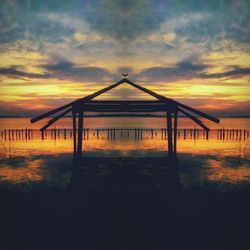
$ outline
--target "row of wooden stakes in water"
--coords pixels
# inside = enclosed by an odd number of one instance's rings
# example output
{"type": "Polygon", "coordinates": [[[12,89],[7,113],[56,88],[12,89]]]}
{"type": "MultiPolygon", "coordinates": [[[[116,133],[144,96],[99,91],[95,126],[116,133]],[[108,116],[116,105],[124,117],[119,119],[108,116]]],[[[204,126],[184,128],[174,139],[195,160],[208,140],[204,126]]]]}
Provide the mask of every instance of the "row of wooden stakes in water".
{"type": "MultiPolygon", "coordinates": [[[[87,140],[93,137],[97,139],[103,139],[114,140],[117,138],[123,139],[124,138],[134,138],[135,140],[148,139],[158,138],[159,136],[163,140],[167,140],[167,129],[164,128],[160,129],[131,128],[125,129],[113,128],[95,129],[83,128],[83,139],[87,140]]],[[[5,129],[0,131],[1,139],[6,140],[33,140],[34,138],[49,139],[65,139],[73,137],[73,129],[66,129],[56,128],[40,132],[40,130],[30,129],[25,129],[5,129]]],[[[245,140],[249,138],[249,131],[245,129],[219,129],[208,131],[203,130],[194,128],[192,129],[177,129],[177,137],[179,138],[183,137],[183,139],[209,139],[210,134],[213,133],[218,140],[245,140]]]]}

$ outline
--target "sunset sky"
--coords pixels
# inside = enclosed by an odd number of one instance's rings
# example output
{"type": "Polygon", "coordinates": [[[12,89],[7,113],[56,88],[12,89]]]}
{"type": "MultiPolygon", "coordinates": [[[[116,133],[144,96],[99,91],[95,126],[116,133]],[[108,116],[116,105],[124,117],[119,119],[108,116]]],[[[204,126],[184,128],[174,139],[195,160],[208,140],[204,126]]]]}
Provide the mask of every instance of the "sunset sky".
{"type": "MultiPolygon", "coordinates": [[[[128,78],[167,97],[173,98],[181,102],[218,116],[239,115],[250,115],[250,61],[249,57],[250,47],[250,1],[246,0],[136,0],[18,0],[0,0],[0,115],[17,115],[32,116],[69,102],[75,99],[92,93],[117,81],[122,78],[121,73],[129,73],[128,78]]],[[[125,91],[121,88],[116,91],[110,92],[109,97],[123,97],[125,91]]],[[[128,89],[128,93],[135,98],[140,98],[137,91],[133,92],[128,89]]]]}

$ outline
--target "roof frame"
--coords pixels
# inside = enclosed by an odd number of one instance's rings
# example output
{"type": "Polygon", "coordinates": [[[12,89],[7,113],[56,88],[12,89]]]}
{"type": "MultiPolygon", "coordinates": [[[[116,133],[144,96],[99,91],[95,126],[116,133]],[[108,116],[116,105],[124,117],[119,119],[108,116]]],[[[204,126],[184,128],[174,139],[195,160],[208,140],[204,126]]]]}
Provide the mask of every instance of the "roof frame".
{"type": "MultiPolygon", "coordinates": [[[[89,105],[90,108],[91,104],[97,105],[93,108],[93,112],[126,112],[128,111],[120,109],[112,109],[112,104],[129,105],[133,104],[135,106],[130,110],[133,112],[144,112],[144,111],[138,109],[139,105],[145,105],[145,112],[152,112],[163,111],[175,113],[179,111],[204,129],[209,131],[209,128],[204,125],[201,120],[200,120],[193,115],[188,112],[198,115],[213,122],[219,123],[219,119],[216,118],[210,115],[191,107],[164,96],[160,95],[153,91],[134,83],[126,78],[124,78],[116,83],[102,89],[82,98],[76,100],[65,105],[59,107],[43,114],[32,119],[31,118],[31,123],[34,123],[57,113],[63,111],[63,112],[51,119],[41,130],[42,131],[46,130],[46,129],[68,113],[72,111],[73,112],[80,112],[84,111],[84,106],[86,107],[89,105]],[[140,100],[132,101],[110,101],[106,100],[100,101],[93,101],[93,99],[99,96],[104,93],[109,91],[114,88],[115,88],[124,83],[126,83],[143,92],[157,99],[156,101],[145,101],[147,100],[139,101],[140,100]],[[106,103],[107,110],[101,109],[96,108],[98,104],[103,104],[106,103]],[[163,105],[160,110],[158,109],[157,105],[163,105]],[[137,104],[137,110],[135,107],[137,104]],[[155,105],[155,107],[151,106],[155,105]]],[[[89,111],[86,108],[85,111],[89,111]]]]}

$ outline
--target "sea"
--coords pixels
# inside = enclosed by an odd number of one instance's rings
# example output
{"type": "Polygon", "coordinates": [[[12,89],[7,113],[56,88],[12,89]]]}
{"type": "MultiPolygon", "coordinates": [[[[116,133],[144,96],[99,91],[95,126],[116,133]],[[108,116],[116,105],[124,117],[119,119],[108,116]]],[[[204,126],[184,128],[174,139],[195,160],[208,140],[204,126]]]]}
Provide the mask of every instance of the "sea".
{"type": "MultiPolygon", "coordinates": [[[[189,119],[180,117],[178,121],[177,148],[178,168],[181,182],[185,186],[202,186],[226,189],[250,185],[250,149],[249,140],[250,118],[221,118],[219,124],[203,121],[212,130],[207,134],[189,119]]],[[[72,118],[68,117],[62,119],[47,130],[43,137],[39,130],[47,121],[31,124],[29,118],[0,118],[0,184],[23,189],[31,189],[35,185],[48,186],[66,186],[70,181],[71,164],[73,148],[72,127],[72,118]]],[[[168,146],[166,131],[166,118],[162,117],[126,118],[95,118],[84,118],[83,149],[83,157],[104,158],[157,158],[167,156],[168,146]]]]}

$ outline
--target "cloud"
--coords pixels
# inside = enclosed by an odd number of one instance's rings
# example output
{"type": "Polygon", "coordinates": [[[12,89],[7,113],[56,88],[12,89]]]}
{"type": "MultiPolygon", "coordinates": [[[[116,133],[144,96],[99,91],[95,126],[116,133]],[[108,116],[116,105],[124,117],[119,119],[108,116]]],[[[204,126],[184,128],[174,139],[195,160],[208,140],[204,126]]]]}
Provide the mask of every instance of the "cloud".
{"type": "Polygon", "coordinates": [[[117,40],[128,39],[134,39],[140,35],[151,31],[157,28],[160,23],[164,20],[171,7],[170,1],[156,0],[140,0],[136,1],[130,0],[81,0],[63,1],[61,0],[47,1],[45,5],[43,0],[25,0],[21,1],[15,0],[1,0],[0,25],[1,35],[0,42],[8,42],[12,40],[22,39],[28,35],[32,38],[47,40],[53,42],[57,42],[67,35],[71,36],[75,33],[76,27],[73,21],[69,23],[69,19],[87,22],[91,28],[105,35],[108,35],[117,40]]]}
{"type": "Polygon", "coordinates": [[[196,41],[203,40],[208,37],[214,38],[215,37],[225,37],[243,42],[249,42],[250,38],[249,32],[249,1],[245,0],[234,1],[232,0],[211,0],[206,2],[193,0],[139,0],[135,1],[131,0],[92,0],[90,1],[83,1],[85,5],[83,17],[89,24],[92,28],[102,33],[107,34],[118,40],[126,39],[126,41],[134,40],[141,36],[149,34],[160,28],[161,24],[166,21],[176,22],[177,25],[175,31],[179,36],[187,36],[189,40],[196,41]]]}
{"type": "Polygon", "coordinates": [[[61,0],[46,1],[45,5],[43,0],[2,0],[0,4],[0,32],[1,30],[0,42],[8,42],[29,37],[31,39],[36,39],[56,43],[61,41],[67,36],[73,36],[78,28],[78,26],[82,26],[82,22],[86,22],[92,29],[104,35],[107,35],[117,40],[122,40],[128,42],[137,38],[151,33],[158,29],[163,22],[168,21],[181,25],[175,27],[175,31],[178,36],[184,36],[191,41],[197,42],[207,37],[225,37],[243,42],[249,42],[250,38],[249,32],[249,1],[245,0],[234,1],[232,0],[211,0],[206,2],[202,1],[188,0],[139,0],[135,1],[131,0],[73,0],[71,1],[61,0]],[[184,23],[179,21],[185,19],[184,23]],[[199,18],[193,18],[199,16],[199,18]]]}
{"type": "Polygon", "coordinates": [[[64,60],[60,60],[55,63],[43,65],[43,68],[47,70],[48,74],[49,74],[55,78],[62,79],[69,79],[75,81],[81,81],[98,82],[106,79],[111,80],[113,79],[113,75],[107,70],[103,68],[97,67],[84,67],[78,66],[71,62],[64,60]]]}
{"type": "Polygon", "coordinates": [[[51,76],[48,74],[41,74],[31,73],[25,72],[18,70],[16,66],[11,66],[13,67],[5,68],[0,68],[0,75],[4,75],[9,77],[18,78],[48,78],[51,76]]]}
{"type": "MultiPolygon", "coordinates": [[[[198,78],[208,79],[212,78],[217,79],[215,78],[233,77],[231,78],[245,76],[250,74],[250,68],[242,68],[234,65],[234,69],[228,71],[216,73],[205,73],[205,70],[209,68],[210,66],[199,62],[195,63],[189,60],[185,60],[178,63],[173,66],[167,67],[151,67],[141,71],[140,73],[136,75],[136,78],[140,80],[155,82],[185,80],[189,79],[198,78]]],[[[237,82],[236,85],[240,85],[237,82]]],[[[212,83],[215,84],[217,83],[212,83]]]]}
{"type": "Polygon", "coordinates": [[[47,72],[41,74],[25,72],[17,69],[17,66],[13,66],[6,68],[0,68],[0,75],[7,76],[10,78],[50,78],[75,81],[86,82],[99,82],[105,80],[114,80],[114,75],[107,70],[103,68],[97,67],[84,67],[78,66],[73,63],[69,61],[64,60],[60,60],[60,61],[53,63],[40,66],[47,72]]]}
{"type": "Polygon", "coordinates": [[[99,31],[99,32],[107,34],[118,40],[127,39],[134,39],[141,35],[152,31],[158,27],[160,23],[164,21],[171,8],[170,1],[154,0],[140,0],[136,1],[130,0],[122,0],[124,1],[116,0],[108,0],[104,1],[100,0],[92,0],[86,2],[85,7],[85,19],[90,25],[94,29],[99,31]]]}
{"type": "Polygon", "coordinates": [[[24,39],[35,40],[37,43],[42,42],[42,43],[47,42],[57,43],[62,41],[65,37],[73,35],[75,31],[74,27],[63,25],[63,23],[57,20],[52,21],[48,19],[45,15],[42,15],[44,8],[38,8],[40,1],[31,1],[23,0],[25,1],[12,0],[8,1],[4,0],[0,4],[0,43],[8,43],[13,42],[24,39]]]}
{"type": "Polygon", "coordinates": [[[250,68],[241,68],[239,67],[233,70],[228,71],[220,73],[206,74],[205,73],[198,75],[202,78],[218,78],[229,77],[240,76],[249,75],[250,73],[250,68]]]}
{"type": "Polygon", "coordinates": [[[207,40],[211,42],[216,40],[220,40],[227,39],[234,40],[242,43],[246,43],[250,42],[249,26],[250,24],[249,19],[250,13],[249,9],[250,5],[249,1],[245,0],[234,1],[232,0],[212,0],[207,2],[199,1],[201,2],[193,1],[183,1],[183,10],[191,16],[196,12],[200,12],[206,14],[203,18],[194,22],[190,22],[189,25],[180,26],[175,28],[175,31],[177,35],[182,37],[186,37],[187,41],[195,43],[201,42],[207,40]]]}
{"type": "Polygon", "coordinates": [[[208,66],[200,63],[195,63],[191,61],[187,60],[186,61],[182,61],[173,66],[169,67],[151,67],[144,70],[140,72],[137,76],[137,78],[141,78],[148,81],[152,81],[154,82],[161,81],[159,82],[166,81],[172,81],[180,79],[191,79],[195,77],[205,69],[208,66]]]}
{"type": "Polygon", "coordinates": [[[46,70],[51,71],[57,72],[58,71],[68,71],[73,70],[71,69],[75,66],[74,65],[73,63],[68,61],[63,60],[61,61],[60,61],[54,64],[50,64],[44,65],[43,66],[46,70]]]}

